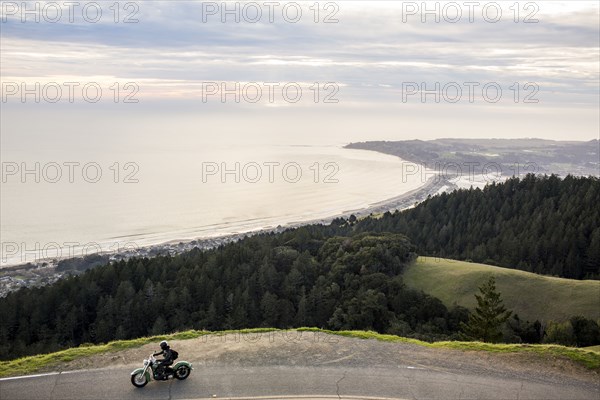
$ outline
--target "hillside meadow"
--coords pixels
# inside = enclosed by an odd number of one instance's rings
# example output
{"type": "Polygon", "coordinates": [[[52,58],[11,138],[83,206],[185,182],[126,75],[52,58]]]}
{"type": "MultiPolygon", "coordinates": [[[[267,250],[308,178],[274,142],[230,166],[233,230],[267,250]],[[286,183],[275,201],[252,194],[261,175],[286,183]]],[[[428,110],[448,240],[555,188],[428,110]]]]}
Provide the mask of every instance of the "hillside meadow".
{"type": "Polygon", "coordinates": [[[564,321],[575,315],[579,315],[596,320],[600,319],[600,280],[576,280],[545,276],[518,270],[455,260],[421,256],[403,272],[403,280],[409,287],[420,290],[439,299],[447,306],[458,305],[473,309],[476,304],[474,294],[478,293],[478,288],[491,274],[496,278],[496,285],[507,308],[518,314],[521,319],[547,321],[564,321]]]}

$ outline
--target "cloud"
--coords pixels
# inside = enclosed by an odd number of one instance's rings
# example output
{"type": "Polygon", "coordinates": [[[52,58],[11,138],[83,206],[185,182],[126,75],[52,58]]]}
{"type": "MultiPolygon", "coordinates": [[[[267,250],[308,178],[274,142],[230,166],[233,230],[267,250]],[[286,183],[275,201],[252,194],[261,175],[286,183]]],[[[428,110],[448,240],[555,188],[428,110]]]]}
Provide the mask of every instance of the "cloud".
{"type": "MultiPolygon", "coordinates": [[[[511,2],[502,2],[502,18],[496,23],[486,22],[480,9],[474,14],[474,23],[469,22],[463,8],[463,17],[458,23],[447,23],[441,15],[437,24],[431,14],[423,24],[419,14],[405,16],[406,2],[329,2],[335,5],[327,9],[322,1],[318,16],[310,3],[302,3],[302,18],[294,24],[286,20],[282,11],[286,3],[280,3],[273,13],[274,23],[270,23],[268,11],[263,7],[261,21],[252,24],[241,16],[239,24],[231,14],[206,15],[207,2],[179,1],[138,2],[138,9],[120,9],[119,23],[114,23],[114,15],[108,3],[103,3],[103,18],[95,24],[78,17],[72,23],[64,19],[56,23],[21,23],[17,15],[3,15],[7,21],[2,23],[2,47],[0,72],[4,80],[27,81],[58,79],[137,82],[150,99],[198,99],[198,87],[205,81],[244,82],[336,82],[344,89],[340,92],[346,105],[369,107],[374,104],[400,103],[403,84],[407,82],[425,83],[430,88],[436,83],[497,82],[506,89],[516,82],[522,87],[529,82],[538,84],[542,110],[547,103],[553,107],[598,107],[600,29],[598,25],[599,8],[596,2],[532,2],[538,9],[524,9],[525,3],[519,2],[519,22],[515,23],[511,2]],[[133,10],[138,23],[123,23],[123,19],[133,10]],[[523,19],[533,10],[538,23],[524,23],[523,19]],[[322,23],[329,14],[339,23],[322,23]]],[[[438,8],[442,10],[449,2],[441,2],[438,8]]],[[[240,12],[248,3],[238,3],[240,12]]]]}

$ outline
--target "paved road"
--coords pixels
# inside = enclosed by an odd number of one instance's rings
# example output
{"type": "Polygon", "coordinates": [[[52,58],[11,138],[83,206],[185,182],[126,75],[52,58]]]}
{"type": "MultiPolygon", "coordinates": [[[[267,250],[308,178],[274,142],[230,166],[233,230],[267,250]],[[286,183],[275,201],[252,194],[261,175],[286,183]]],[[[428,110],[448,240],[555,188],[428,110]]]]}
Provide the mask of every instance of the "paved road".
{"type": "Polygon", "coordinates": [[[282,400],[288,396],[305,396],[309,398],[365,398],[370,397],[404,399],[600,399],[600,385],[596,386],[556,383],[498,376],[468,374],[431,368],[413,367],[408,365],[394,367],[290,367],[284,366],[246,367],[197,367],[186,381],[151,382],[145,388],[137,389],[131,385],[129,373],[136,365],[126,368],[122,366],[111,370],[107,369],[65,372],[58,374],[6,379],[0,380],[0,399],[81,399],[165,399],[246,398],[269,397],[282,400]]]}

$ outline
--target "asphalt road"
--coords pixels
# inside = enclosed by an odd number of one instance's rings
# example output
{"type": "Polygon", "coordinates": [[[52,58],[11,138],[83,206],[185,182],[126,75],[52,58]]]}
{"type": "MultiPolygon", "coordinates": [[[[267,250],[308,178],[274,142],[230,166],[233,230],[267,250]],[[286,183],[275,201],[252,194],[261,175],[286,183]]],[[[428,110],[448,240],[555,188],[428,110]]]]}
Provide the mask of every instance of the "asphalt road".
{"type": "Polygon", "coordinates": [[[0,399],[81,399],[163,399],[167,400],[218,398],[270,398],[275,399],[296,398],[335,398],[452,399],[600,399],[600,386],[546,382],[528,378],[481,375],[405,365],[378,367],[319,366],[315,367],[272,366],[256,367],[197,367],[186,381],[152,382],[142,389],[135,388],[130,382],[130,373],[136,366],[127,367],[121,366],[109,369],[74,371],[46,375],[4,379],[0,380],[0,399]]]}

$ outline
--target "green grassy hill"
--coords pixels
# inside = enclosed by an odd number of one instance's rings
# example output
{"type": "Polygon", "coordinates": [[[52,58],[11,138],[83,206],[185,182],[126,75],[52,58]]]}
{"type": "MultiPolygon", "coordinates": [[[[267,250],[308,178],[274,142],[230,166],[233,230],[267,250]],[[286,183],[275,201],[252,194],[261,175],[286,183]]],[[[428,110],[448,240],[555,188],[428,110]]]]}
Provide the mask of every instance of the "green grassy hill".
{"type": "Polygon", "coordinates": [[[598,346],[592,346],[586,347],[583,349],[590,351],[594,351],[600,353],[600,345],[596,345],[598,346]]]}
{"type": "Polygon", "coordinates": [[[585,281],[543,276],[522,271],[475,263],[428,257],[419,257],[417,261],[406,269],[403,275],[406,284],[410,287],[422,290],[426,293],[439,298],[447,307],[456,304],[472,309],[476,303],[474,296],[478,291],[478,287],[491,275],[495,276],[497,289],[501,292],[506,306],[523,319],[546,321],[550,320],[561,321],[577,315],[600,320],[600,281],[585,281]]]}

